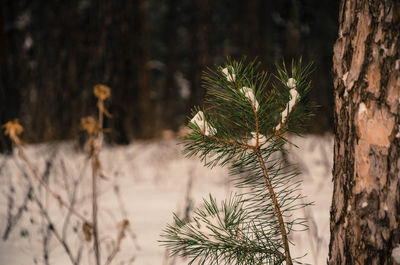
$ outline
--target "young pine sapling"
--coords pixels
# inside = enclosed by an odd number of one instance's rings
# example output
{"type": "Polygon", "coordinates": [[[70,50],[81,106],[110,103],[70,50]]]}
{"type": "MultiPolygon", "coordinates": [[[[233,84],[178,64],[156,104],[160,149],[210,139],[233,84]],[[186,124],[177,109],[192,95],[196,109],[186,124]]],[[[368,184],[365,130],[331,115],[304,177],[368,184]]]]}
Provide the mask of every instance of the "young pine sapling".
{"type": "Polygon", "coordinates": [[[310,89],[310,83],[307,79],[311,71],[311,64],[302,68],[301,59],[298,63],[292,62],[290,74],[285,65],[281,67],[277,66],[277,75],[274,75],[274,82],[270,82],[268,73],[258,71],[259,63],[251,62],[246,65],[244,59],[238,62],[229,60],[225,67],[218,67],[214,70],[210,69],[204,74],[203,83],[207,91],[204,109],[195,108],[189,126],[191,133],[183,137],[185,156],[199,156],[206,165],[210,167],[227,165],[236,187],[244,191],[222,202],[220,207],[211,194],[193,214],[192,220],[183,220],[174,214],[174,225],[168,225],[164,231],[162,242],[173,255],[179,255],[189,258],[189,264],[196,262],[200,264],[292,264],[301,262],[291,256],[288,235],[295,230],[303,230],[307,228],[306,221],[302,218],[293,218],[293,212],[309,204],[304,203],[299,192],[300,181],[295,178],[299,175],[294,167],[287,164],[279,155],[284,149],[284,145],[289,143],[286,134],[291,133],[298,134],[307,118],[311,117],[311,106],[306,105],[304,98],[310,89]]]}

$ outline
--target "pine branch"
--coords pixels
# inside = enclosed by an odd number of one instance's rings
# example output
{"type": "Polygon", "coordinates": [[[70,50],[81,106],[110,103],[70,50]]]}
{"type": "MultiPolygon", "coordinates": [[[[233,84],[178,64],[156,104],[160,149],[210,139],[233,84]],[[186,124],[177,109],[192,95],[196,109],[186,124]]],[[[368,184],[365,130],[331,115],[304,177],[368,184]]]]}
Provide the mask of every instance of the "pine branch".
{"type": "Polygon", "coordinates": [[[277,68],[276,82],[271,85],[269,76],[264,72],[258,72],[259,63],[251,62],[246,65],[244,59],[238,62],[229,60],[225,67],[217,67],[206,72],[203,78],[203,84],[207,89],[206,104],[205,108],[195,108],[189,126],[192,132],[183,138],[185,156],[198,156],[209,167],[228,165],[237,187],[246,190],[243,194],[234,196],[232,200],[223,203],[220,209],[210,195],[210,201],[204,201],[191,220],[182,220],[174,216],[175,225],[169,225],[162,236],[167,240],[161,241],[170,251],[172,255],[180,255],[191,258],[189,265],[196,261],[200,264],[278,264],[284,262],[289,265],[297,261],[290,256],[288,235],[291,231],[307,229],[307,225],[304,219],[292,217],[293,211],[306,207],[309,203],[303,203],[299,190],[300,182],[295,179],[298,173],[293,167],[285,164],[277,154],[284,152],[284,144],[291,144],[285,136],[287,132],[297,133],[311,113],[308,105],[303,106],[303,100],[310,88],[310,83],[306,80],[311,70],[311,65],[302,68],[301,63],[292,62],[291,75],[284,65],[277,68]]]}

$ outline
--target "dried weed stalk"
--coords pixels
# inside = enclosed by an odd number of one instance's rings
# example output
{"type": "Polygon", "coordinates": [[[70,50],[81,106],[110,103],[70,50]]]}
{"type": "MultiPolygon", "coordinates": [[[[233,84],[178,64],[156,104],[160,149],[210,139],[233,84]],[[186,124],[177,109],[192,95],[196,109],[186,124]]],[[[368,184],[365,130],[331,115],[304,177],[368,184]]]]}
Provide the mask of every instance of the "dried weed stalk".
{"type": "MultiPolygon", "coordinates": [[[[50,233],[54,235],[64,249],[72,264],[76,265],[80,264],[84,241],[91,242],[93,238],[93,252],[96,265],[101,265],[99,229],[98,224],[98,177],[105,179],[99,157],[100,152],[102,148],[104,137],[104,115],[111,118],[111,115],[105,107],[104,101],[109,98],[111,94],[110,88],[100,83],[94,87],[94,94],[97,98],[98,118],[92,117],[85,117],[81,119],[81,128],[88,133],[87,148],[92,171],[92,177],[91,181],[92,185],[92,216],[91,220],[88,219],[74,208],[76,201],[76,193],[78,185],[82,180],[82,173],[77,180],[74,181],[72,189],[68,189],[70,203],[63,199],[61,195],[51,189],[48,182],[43,177],[39,176],[38,170],[30,160],[24,150],[23,141],[19,138],[24,129],[17,119],[10,121],[3,125],[5,134],[10,138],[17,151],[18,157],[22,160],[29,170],[29,174],[25,172],[22,166],[19,166],[25,177],[29,185],[29,191],[25,198],[32,198],[39,210],[45,225],[43,231],[43,260],[45,264],[49,264],[49,237],[50,233]],[[42,200],[40,194],[40,187],[43,187],[46,193],[52,197],[59,205],[67,210],[67,214],[61,231],[58,230],[47,207],[42,200]],[[82,223],[82,231],[81,242],[74,256],[71,246],[66,239],[67,233],[71,215],[77,217],[82,223]],[[38,183],[39,190],[35,184],[34,179],[38,183]]],[[[109,265],[120,250],[121,244],[127,230],[133,238],[135,236],[129,227],[129,220],[123,219],[117,226],[117,235],[115,239],[112,243],[113,247],[108,255],[104,264],[109,265]]],[[[6,230],[2,238],[6,240],[12,228],[21,217],[23,207],[22,205],[15,216],[11,215],[11,209],[8,209],[9,218],[6,230]]],[[[13,206],[12,199],[9,208],[13,206]]],[[[68,180],[64,179],[66,185],[68,180]]],[[[24,199],[24,206],[26,203],[26,199],[24,199]]]]}

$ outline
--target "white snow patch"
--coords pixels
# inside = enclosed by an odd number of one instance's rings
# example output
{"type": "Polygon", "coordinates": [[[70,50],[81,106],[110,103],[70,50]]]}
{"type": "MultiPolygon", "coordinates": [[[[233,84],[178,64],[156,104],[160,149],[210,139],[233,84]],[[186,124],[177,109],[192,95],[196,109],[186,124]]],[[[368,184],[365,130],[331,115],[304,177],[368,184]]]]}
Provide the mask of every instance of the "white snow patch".
{"type": "Polygon", "coordinates": [[[361,206],[363,208],[367,207],[368,205],[368,203],[367,202],[363,202],[361,206]]]}
{"type": "Polygon", "coordinates": [[[193,120],[189,121],[197,125],[203,132],[206,136],[214,135],[218,132],[217,131],[215,128],[208,124],[209,123],[205,120],[204,113],[201,111],[200,111],[191,119],[193,120]]]}
{"type": "Polygon", "coordinates": [[[241,90],[241,91],[245,96],[245,97],[249,99],[252,105],[255,109],[257,112],[259,108],[259,104],[257,100],[253,91],[253,89],[247,87],[243,87],[241,90]]]}
{"type": "Polygon", "coordinates": [[[232,66],[228,66],[228,67],[222,69],[222,71],[226,77],[227,79],[227,81],[232,82],[236,80],[236,75],[232,66]]]}
{"type": "Polygon", "coordinates": [[[294,88],[293,88],[289,91],[290,95],[290,99],[285,109],[281,114],[281,123],[276,126],[275,131],[279,130],[280,129],[282,124],[285,123],[287,117],[296,103],[299,96],[299,95],[296,89],[294,88]]]}
{"type": "MultiPolygon", "coordinates": [[[[256,132],[251,132],[251,137],[247,142],[248,145],[252,146],[256,146],[257,136],[256,132]]],[[[259,133],[258,138],[259,142],[259,146],[261,146],[265,144],[267,141],[267,137],[266,139],[265,135],[259,133]]]]}
{"type": "Polygon", "coordinates": [[[288,87],[292,89],[295,88],[296,88],[296,80],[293,78],[289,78],[286,84],[287,84],[288,87]]]}
{"type": "MultiPolygon", "coordinates": [[[[186,159],[181,153],[183,147],[174,140],[147,142],[137,141],[128,146],[105,147],[100,154],[100,159],[104,173],[108,179],[100,181],[99,212],[102,239],[107,235],[114,239],[116,232],[115,225],[123,219],[113,192],[113,186],[118,184],[131,229],[136,235],[135,242],[127,235],[122,242],[121,250],[114,261],[115,264],[129,264],[130,257],[135,256],[135,260],[132,264],[144,265],[171,264],[172,258],[167,261],[165,250],[159,243],[161,231],[165,228],[167,223],[172,224],[172,211],[182,216],[186,204],[185,199],[189,180],[194,181],[189,195],[196,206],[210,193],[219,201],[235,192],[226,168],[216,167],[212,169],[205,168],[198,158],[186,159]]],[[[316,264],[325,264],[328,256],[329,232],[329,215],[332,193],[331,175],[333,156],[333,136],[322,136],[290,137],[289,141],[300,147],[288,146],[288,160],[297,164],[302,174],[302,194],[307,195],[307,201],[314,201],[316,205],[296,212],[296,216],[305,217],[310,220],[310,231],[290,233],[290,239],[296,246],[291,248],[292,256],[301,256],[308,253],[301,261],[305,263],[316,264]]],[[[35,208],[29,208],[7,241],[0,240],[0,263],[9,265],[32,264],[34,257],[39,257],[38,263],[42,265],[42,238],[38,232],[39,224],[31,224],[29,219],[41,220],[35,208]],[[27,229],[30,233],[28,238],[21,238],[20,233],[21,229],[27,229]]],[[[86,155],[76,150],[71,143],[62,143],[27,146],[26,154],[38,168],[40,173],[44,172],[47,159],[52,155],[51,150],[57,150],[51,175],[52,185],[58,193],[65,191],[63,180],[65,173],[68,178],[79,177],[86,160],[86,155]]],[[[15,189],[15,205],[21,204],[26,187],[21,172],[11,157],[0,155],[0,233],[3,234],[7,220],[7,197],[12,183],[15,189]]],[[[83,173],[83,178],[88,180],[79,187],[79,208],[90,217],[90,166],[83,173]]],[[[70,264],[67,255],[53,237],[50,242],[50,264],[55,265],[70,264]]],[[[51,205],[51,212],[56,224],[62,225],[64,213],[57,205],[51,205]]],[[[81,240],[72,241],[75,232],[68,230],[72,247],[78,246],[81,240]]],[[[176,265],[188,264],[188,261],[179,258],[174,261],[176,265]]],[[[87,264],[87,250],[91,245],[85,245],[83,261],[87,264]]]]}

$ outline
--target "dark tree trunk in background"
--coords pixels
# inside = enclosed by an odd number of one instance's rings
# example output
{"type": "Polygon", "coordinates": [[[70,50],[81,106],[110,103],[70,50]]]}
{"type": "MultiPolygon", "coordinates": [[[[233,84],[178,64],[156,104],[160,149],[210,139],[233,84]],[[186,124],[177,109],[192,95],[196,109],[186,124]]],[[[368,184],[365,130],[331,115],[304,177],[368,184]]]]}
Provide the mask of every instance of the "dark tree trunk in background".
{"type": "Polygon", "coordinates": [[[191,82],[191,93],[187,108],[188,109],[198,104],[202,104],[205,93],[204,89],[201,86],[201,76],[204,69],[212,63],[210,56],[210,49],[209,45],[211,33],[212,5],[214,1],[204,0],[197,0],[192,2],[192,18],[190,32],[190,48],[192,52],[189,57],[191,62],[190,78],[191,82]]]}
{"type": "MultiPolygon", "coordinates": [[[[327,114],[317,116],[313,132],[324,132],[331,124],[332,87],[329,72],[331,68],[331,45],[336,35],[337,1],[301,0],[256,0],[252,1],[230,0],[211,1],[207,0],[182,1],[136,0],[61,1],[27,0],[3,0],[0,27],[0,123],[18,117],[25,128],[24,138],[28,143],[76,138],[80,131],[80,117],[96,114],[93,86],[101,82],[112,88],[112,96],[106,103],[114,118],[106,120],[105,126],[112,131],[105,136],[112,142],[126,143],[135,138],[148,138],[159,134],[158,129],[165,128],[176,130],[185,122],[191,108],[196,105],[202,105],[205,92],[201,84],[202,71],[215,64],[224,64],[227,55],[237,60],[246,55],[250,59],[259,58],[265,70],[274,70],[273,63],[302,55],[305,62],[314,61],[316,70],[313,80],[313,88],[310,98],[322,106],[321,111],[327,114]]],[[[5,140],[0,136],[0,145],[5,146],[5,140]]]]}
{"type": "MultiPolygon", "coordinates": [[[[131,135],[141,138],[146,138],[144,139],[152,138],[156,133],[154,112],[155,108],[151,95],[152,90],[151,86],[148,63],[150,59],[150,55],[148,39],[148,30],[147,26],[145,0],[134,0],[132,5],[133,15],[133,24],[134,22],[133,34],[135,34],[134,44],[132,48],[135,55],[133,61],[136,65],[137,72],[136,75],[137,79],[138,99],[139,108],[137,113],[133,115],[139,117],[136,126],[138,133],[131,135]]],[[[130,140],[134,139],[130,136],[130,140]]]]}
{"type": "MultiPolygon", "coordinates": [[[[97,35],[92,46],[96,47],[96,57],[99,62],[93,64],[96,79],[92,77],[94,83],[103,82],[111,87],[110,110],[113,116],[108,122],[112,130],[112,137],[114,141],[126,143],[136,138],[153,138],[155,131],[154,124],[154,103],[151,96],[152,91],[150,80],[148,63],[150,59],[146,13],[146,7],[143,0],[125,1],[107,1],[98,2],[99,13],[94,12],[97,26],[93,32],[97,35]]],[[[92,93],[92,86],[89,91],[92,93]]]]}
{"type": "MultiPolygon", "coordinates": [[[[13,80],[12,71],[10,71],[8,61],[9,57],[7,56],[11,49],[9,41],[11,34],[7,36],[5,29],[5,24],[9,21],[12,16],[13,7],[13,3],[4,1],[0,1],[0,126],[9,120],[19,117],[20,109],[20,92],[19,88],[13,80]]],[[[1,129],[0,138],[0,152],[11,151],[11,142],[3,135],[3,131],[1,129]]]]}
{"type": "Polygon", "coordinates": [[[334,71],[335,100],[334,117],[335,126],[334,167],[333,173],[334,191],[331,212],[331,232],[329,264],[374,264],[378,265],[397,264],[391,255],[395,248],[399,248],[400,236],[400,126],[399,100],[400,96],[400,2],[393,0],[377,1],[343,0],[340,7],[339,20],[339,36],[334,47],[333,67],[334,71]]]}
{"type": "MultiPolygon", "coordinates": [[[[7,111],[8,106],[6,106],[6,98],[7,76],[8,78],[7,69],[6,44],[4,28],[3,3],[4,2],[0,2],[0,125],[11,118],[7,116],[7,111]]],[[[5,151],[10,150],[10,142],[4,137],[3,133],[0,133],[0,153],[5,151]]]]}
{"type": "Polygon", "coordinates": [[[178,110],[179,100],[179,89],[177,85],[176,78],[178,67],[178,59],[179,61],[178,52],[180,43],[178,33],[179,23],[178,19],[179,19],[178,9],[179,5],[179,0],[171,0],[167,6],[167,13],[164,20],[168,22],[163,25],[164,29],[163,38],[166,48],[165,69],[165,81],[163,89],[162,87],[161,103],[163,111],[159,114],[162,116],[162,126],[165,128],[177,129],[177,122],[173,118],[178,110]]]}
{"type": "MultiPolygon", "coordinates": [[[[73,1],[55,2],[19,0],[4,0],[6,18],[1,21],[6,23],[4,37],[0,36],[0,52],[4,52],[3,43],[7,42],[6,63],[1,55],[2,91],[6,95],[0,100],[7,99],[7,113],[14,113],[14,117],[19,117],[25,129],[24,137],[29,142],[71,138],[76,137],[80,130],[80,117],[90,115],[95,115],[96,111],[95,99],[93,95],[93,86],[99,83],[104,83],[112,88],[112,97],[107,103],[114,117],[105,124],[112,129],[111,139],[118,142],[127,142],[135,138],[151,138],[154,133],[154,110],[148,65],[150,55],[145,4],[145,0],[125,1],[73,1]],[[8,68],[7,74],[3,73],[8,68]]],[[[2,109],[2,124],[8,119],[13,118],[2,109]]]]}

